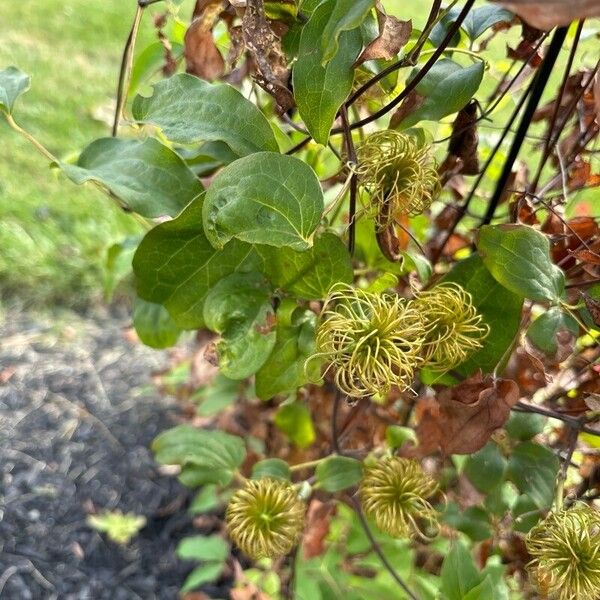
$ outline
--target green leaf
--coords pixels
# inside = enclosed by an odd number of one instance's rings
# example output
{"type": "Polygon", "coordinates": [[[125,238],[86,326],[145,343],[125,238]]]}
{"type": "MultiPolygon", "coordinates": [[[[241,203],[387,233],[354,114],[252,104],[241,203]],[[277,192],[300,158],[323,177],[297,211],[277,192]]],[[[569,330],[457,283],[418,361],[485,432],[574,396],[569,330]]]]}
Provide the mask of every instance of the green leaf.
{"type": "Polygon", "coordinates": [[[331,456],[318,464],[315,470],[316,482],[314,486],[328,492],[337,492],[353,486],[359,482],[362,476],[363,470],[361,462],[353,458],[342,456],[331,456]]]}
{"type": "Polygon", "coordinates": [[[558,350],[558,346],[557,335],[562,331],[566,331],[577,337],[579,330],[579,326],[574,317],[569,314],[564,312],[558,307],[552,307],[543,313],[531,323],[527,330],[527,336],[532,343],[540,350],[550,356],[554,356],[558,350]]]}
{"type": "Polygon", "coordinates": [[[310,412],[306,406],[300,402],[293,402],[281,406],[275,415],[274,420],[275,425],[284,433],[288,436],[293,443],[300,448],[304,448],[310,446],[314,441],[316,436],[312,419],[310,412]]]}
{"type": "Polygon", "coordinates": [[[460,509],[455,502],[449,503],[443,516],[443,521],[455,529],[464,533],[474,541],[482,541],[491,538],[493,534],[488,515],[484,509],[478,506],[471,506],[464,510],[460,509]]]}
{"type": "Polygon", "coordinates": [[[444,560],[441,571],[441,590],[444,596],[445,600],[464,600],[464,597],[468,592],[479,584],[481,580],[471,555],[466,546],[460,541],[456,541],[451,550],[444,560]]]}
{"type": "Polygon", "coordinates": [[[278,145],[273,132],[267,120],[257,107],[248,100],[237,90],[227,84],[211,84],[189,74],[177,74],[154,85],[152,97],[137,96],[133,102],[132,113],[137,122],[156,124],[170,141],[187,144],[193,144],[203,141],[222,141],[228,144],[232,150],[241,156],[264,150],[278,151],[278,145]]]}
{"type": "Polygon", "coordinates": [[[463,600],[495,600],[495,596],[494,587],[491,577],[487,576],[480,584],[470,590],[463,598],[463,600]]]}
{"type": "Polygon", "coordinates": [[[179,559],[184,560],[191,560],[211,562],[222,562],[229,556],[229,546],[221,536],[217,535],[206,536],[200,535],[196,535],[185,538],[179,542],[176,549],[176,553],[179,559]]]}
{"type": "MultiPolygon", "coordinates": [[[[435,64],[415,88],[416,92],[425,98],[423,102],[417,109],[406,116],[399,125],[403,130],[423,120],[438,121],[446,116],[457,112],[464,107],[477,91],[482,81],[484,70],[484,62],[478,61],[472,65],[465,67],[449,59],[440,59],[435,64]]],[[[418,73],[416,68],[411,74],[409,81],[418,73]]]]}
{"type": "Polygon", "coordinates": [[[235,272],[247,272],[259,269],[263,262],[252,246],[233,240],[221,251],[215,250],[205,236],[202,225],[202,204],[196,201],[190,204],[178,218],[159,225],[146,234],[134,257],[133,266],[137,282],[138,295],[146,300],[164,305],[182,329],[196,329],[204,326],[203,307],[206,294],[219,280],[235,272]]]}
{"type": "Polygon", "coordinates": [[[558,302],[564,292],[565,280],[563,272],[551,262],[549,253],[550,247],[548,239],[545,235],[528,226],[519,224],[505,224],[494,226],[483,226],[479,231],[477,246],[480,256],[495,279],[505,287],[515,293],[532,300],[558,302]]]}
{"type": "MultiPolygon", "coordinates": [[[[131,73],[128,96],[135,94],[143,82],[159,71],[165,62],[165,46],[160,42],[153,42],[146,47],[136,56],[131,73]]],[[[182,45],[170,39],[173,54],[176,56],[182,53],[183,49],[182,45]]]]}
{"type": "Polygon", "coordinates": [[[333,122],[340,107],[351,91],[354,78],[354,70],[353,65],[362,47],[362,37],[359,28],[342,32],[339,37],[339,52],[323,67],[324,58],[321,43],[332,14],[336,7],[336,0],[327,0],[317,7],[304,27],[301,35],[298,58],[293,69],[293,87],[299,113],[312,136],[318,143],[326,145],[333,122]]]}
{"type": "Polygon", "coordinates": [[[205,323],[208,328],[222,336],[217,345],[220,373],[231,379],[241,380],[253,375],[265,362],[273,349],[276,339],[276,333],[273,326],[275,320],[271,300],[271,292],[262,275],[254,272],[248,273],[234,273],[219,281],[208,293],[205,299],[203,313],[205,323]]]}
{"type": "Polygon", "coordinates": [[[296,250],[304,250],[312,246],[312,235],[320,221],[324,206],[321,187],[314,171],[306,163],[294,157],[268,152],[261,152],[237,160],[226,167],[215,178],[206,195],[203,210],[205,234],[214,247],[220,249],[233,238],[252,243],[265,244],[278,247],[287,246],[296,250]]]}
{"type": "Polygon", "coordinates": [[[323,64],[329,61],[335,56],[338,51],[339,47],[338,41],[342,32],[355,29],[360,26],[371,10],[375,5],[375,0],[337,0],[322,34],[321,43],[322,60],[323,64]]]}
{"type": "Polygon", "coordinates": [[[8,114],[12,114],[15,103],[18,97],[29,89],[30,85],[30,77],[16,67],[12,66],[0,71],[0,110],[8,114]]]}
{"type": "Polygon", "coordinates": [[[513,530],[523,533],[528,533],[530,529],[536,525],[541,518],[543,513],[536,504],[527,494],[522,494],[517,500],[512,510],[513,522],[513,530]]]}
{"type": "Polygon", "coordinates": [[[392,449],[400,448],[407,441],[413,442],[416,446],[418,443],[418,438],[413,428],[391,425],[386,428],[385,436],[387,445],[392,449]]]}
{"type": "Polygon", "coordinates": [[[180,591],[184,593],[188,592],[206,583],[215,581],[219,578],[225,567],[225,562],[211,562],[195,568],[187,577],[182,586],[180,591]]]}
{"type": "Polygon", "coordinates": [[[207,385],[199,390],[193,395],[192,399],[196,404],[196,413],[200,416],[213,416],[235,403],[240,395],[240,382],[225,377],[222,373],[218,373],[214,379],[207,385]]]}
{"type": "Polygon", "coordinates": [[[507,461],[502,455],[497,445],[490,442],[483,448],[468,458],[464,467],[464,472],[469,479],[478,490],[484,493],[489,493],[503,481],[507,465],[507,461]]]}
{"type": "Polygon", "coordinates": [[[232,480],[234,471],[244,462],[246,454],[244,443],[241,438],[218,431],[202,430],[189,425],[180,425],[162,433],[153,440],[152,447],[156,461],[162,464],[175,464],[184,467],[192,467],[197,481],[204,483],[218,483],[224,486],[232,480]]]}
{"type": "Polygon", "coordinates": [[[135,299],[133,315],[133,324],[140,340],[146,345],[157,349],[166,348],[174,345],[177,341],[181,332],[164,306],[150,302],[138,297],[135,299]]]}
{"type": "Polygon", "coordinates": [[[474,255],[454,265],[453,269],[444,277],[442,281],[452,281],[461,285],[472,297],[474,306],[490,328],[490,332],[483,343],[483,347],[457,369],[462,374],[469,376],[479,368],[485,373],[492,371],[512,342],[519,329],[523,300],[520,296],[508,290],[494,279],[479,256],[474,255]]]}
{"type": "Polygon", "coordinates": [[[526,441],[515,447],[509,459],[508,468],[508,476],[522,493],[528,494],[539,509],[546,509],[552,504],[559,465],[559,461],[552,451],[538,444],[526,441]]]}
{"type": "Polygon", "coordinates": [[[290,480],[291,476],[291,472],[289,466],[285,461],[275,458],[267,459],[255,463],[252,469],[252,479],[271,478],[275,478],[287,480],[290,480]]]}
{"type": "Polygon", "coordinates": [[[256,374],[255,384],[257,396],[265,401],[279,394],[290,393],[310,381],[318,381],[320,377],[320,363],[315,360],[309,369],[305,369],[306,360],[315,353],[315,331],[316,315],[311,311],[298,308],[294,300],[284,300],[277,311],[277,319],[276,342],[271,354],[260,370],[256,374]]]}
{"type": "Polygon", "coordinates": [[[91,181],[98,183],[120,199],[127,207],[143,216],[151,218],[167,215],[175,216],[188,204],[203,193],[203,187],[178,154],[155,139],[136,140],[113,138],[101,138],[93,142],[84,149],[75,165],[63,162],[59,163],[60,168],[75,184],[81,184],[91,181]]]}
{"type": "Polygon", "coordinates": [[[509,23],[513,18],[513,13],[499,6],[487,4],[487,5],[477,7],[470,11],[463,22],[462,27],[473,42],[488,29],[501,22],[509,23]]]}
{"type": "Polygon", "coordinates": [[[315,238],[313,246],[305,251],[296,251],[289,248],[275,248],[266,246],[256,249],[264,259],[265,267],[265,273],[274,286],[282,289],[304,299],[323,299],[327,294],[331,286],[338,282],[351,283],[353,278],[353,272],[351,259],[346,247],[338,236],[332,233],[326,233],[315,238]]]}
{"type": "Polygon", "coordinates": [[[220,503],[219,497],[217,493],[217,486],[213,484],[208,484],[203,486],[201,490],[196,494],[189,508],[189,512],[192,514],[200,514],[208,512],[216,508],[220,503]]]}
{"type": "Polygon", "coordinates": [[[505,430],[512,439],[520,441],[526,441],[531,439],[536,435],[543,431],[547,421],[547,418],[539,414],[522,412],[512,412],[505,426],[505,430]]]}

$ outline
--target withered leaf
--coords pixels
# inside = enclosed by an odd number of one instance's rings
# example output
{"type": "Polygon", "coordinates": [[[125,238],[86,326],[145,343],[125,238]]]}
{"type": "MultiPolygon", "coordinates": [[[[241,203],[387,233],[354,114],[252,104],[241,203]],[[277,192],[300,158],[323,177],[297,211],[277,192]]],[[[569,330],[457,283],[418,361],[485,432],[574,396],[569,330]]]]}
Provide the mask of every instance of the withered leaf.
{"type": "Polygon", "coordinates": [[[185,35],[184,44],[184,53],[186,61],[186,71],[208,81],[212,81],[222,76],[225,69],[225,63],[223,58],[214,41],[212,34],[212,19],[209,25],[203,17],[193,20],[185,35]]]}
{"type": "Polygon", "coordinates": [[[582,160],[578,160],[569,171],[568,182],[568,186],[570,190],[575,190],[584,187],[593,187],[600,186],[600,174],[591,172],[591,165],[588,161],[582,160]]]}
{"type": "Polygon", "coordinates": [[[503,426],[509,416],[511,408],[519,400],[519,388],[515,381],[506,379],[494,379],[488,375],[484,377],[479,373],[451,388],[444,388],[439,391],[434,401],[428,403],[422,411],[416,431],[420,441],[419,451],[420,455],[427,455],[439,449],[443,455],[458,454],[470,454],[482,448],[490,438],[495,430],[503,426]]]}
{"type": "Polygon", "coordinates": [[[587,308],[590,314],[595,325],[600,326],[600,301],[595,299],[586,292],[582,292],[583,297],[587,308]]]}
{"type": "Polygon", "coordinates": [[[390,128],[393,129],[397,127],[405,118],[420,107],[426,99],[425,96],[420,95],[413,89],[402,102],[397,110],[393,114],[390,121],[390,128]]]}
{"type": "Polygon", "coordinates": [[[329,533],[331,519],[335,512],[336,506],[333,501],[323,502],[315,498],[316,499],[312,499],[307,513],[307,523],[303,537],[302,547],[303,551],[303,558],[307,560],[323,554],[325,550],[325,539],[329,533]]]}
{"type": "Polygon", "coordinates": [[[573,21],[581,19],[600,16],[600,0],[500,0],[499,3],[531,25],[537,28],[549,30],[556,26],[567,25],[573,21]]]}
{"type": "Polygon", "coordinates": [[[477,101],[471,100],[464,108],[460,110],[452,126],[452,132],[448,147],[449,154],[457,157],[462,160],[462,165],[461,172],[466,175],[475,175],[479,173],[478,145],[477,118],[477,101]]]}
{"type": "Polygon", "coordinates": [[[252,56],[256,64],[257,70],[255,77],[256,82],[266,91],[273,96],[281,113],[285,113],[296,105],[293,96],[287,85],[289,78],[289,71],[284,53],[281,44],[281,40],[275,33],[269,24],[266,17],[263,0],[247,0],[246,7],[242,23],[243,39],[246,47],[252,56]]]}
{"type": "Polygon", "coordinates": [[[367,45],[356,61],[355,66],[358,66],[370,60],[381,59],[392,60],[409,40],[412,32],[412,20],[403,21],[391,15],[387,15],[382,9],[376,8],[379,27],[379,35],[371,42],[367,45]]]}

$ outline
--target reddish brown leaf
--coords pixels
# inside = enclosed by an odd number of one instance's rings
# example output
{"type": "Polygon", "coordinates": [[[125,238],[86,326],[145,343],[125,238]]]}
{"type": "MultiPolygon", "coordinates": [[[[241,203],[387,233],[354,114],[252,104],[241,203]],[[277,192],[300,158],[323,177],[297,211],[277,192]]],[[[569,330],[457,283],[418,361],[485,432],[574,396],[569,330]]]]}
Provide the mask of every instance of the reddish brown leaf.
{"type": "Polygon", "coordinates": [[[0,385],[3,385],[7,383],[13,376],[16,372],[16,367],[11,365],[5,368],[1,371],[0,372],[0,385]]]}
{"type": "Polygon", "coordinates": [[[593,187],[600,186],[600,174],[593,174],[591,171],[591,165],[588,161],[582,160],[578,160],[569,171],[568,186],[570,190],[575,190],[584,187],[593,187]]]}
{"type": "Polygon", "coordinates": [[[397,110],[393,114],[390,121],[390,128],[393,129],[397,127],[406,117],[416,110],[422,105],[426,98],[418,93],[413,89],[402,102],[397,110]]]}
{"type": "Polygon", "coordinates": [[[600,254],[591,251],[587,249],[581,249],[570,253],[576,258],[582,262],[594,265],[600,265],[600,254]]]}
{"type": "Polygon", "coordinates": [[[452,126],[452,132],[448,147],[449,155],[459,158],[462,162],[462,166],[460,172],[466,175],[475,175],[479,173],[478,147],[477,116],[477,103],[471,100],[458,114],[452,126]]]}
{"type": "Polygon", "coordinates": [[[519,398],[519,389],[514,381],[506,379],[493,380],[491,376],[483,376],[479,373],[451,388],[444,388],[439,391],[434,402],[429,404],[422,412],[416,431],[420,441],[419,451],[421,455],[430,454],[439,449],[443,455],[456,454],[470,454],[482,448],[490,438],[493,432],[504,425],[509,416],[511,407],[515,405],[519,398]]]}
{"type": "Polygon", "coordinates": [[[502,0],[500,4],[516,14],[529,24],[537,28],[549,30],[556,26],[562,26],[579,19],[600,16],[600,0],[510,0],[506,1],[502,0]]]}
{"type": "Polygon", "coordinates": [[[593,298],[586,292],[582,292],[583,297],[587,308],[590,314],[595,325],[600,326],[600,301],[593,298]]]}
{"type": "Polygon", "coordinates": [[[366,46],[354,65],[358,66],[370,60],[380,59],[393,60],[401,49],[408,41],[412,32],[412,20],[402,21],[391,15],[387,15],[384,11],[377,8],[377,15],[379,26],[379,35],[371,42],[366,46]]]}
{"type": "Polygon", "coordinates": [[[336,506],[333,501],[323,502],[315,498],[311,502],[307,514],[307,523],[302,543],[304,560],[308,560],[314,557],[322,555],[325,550],[325,539],[329,532],[331,519],[334,514],[336,506]]]}

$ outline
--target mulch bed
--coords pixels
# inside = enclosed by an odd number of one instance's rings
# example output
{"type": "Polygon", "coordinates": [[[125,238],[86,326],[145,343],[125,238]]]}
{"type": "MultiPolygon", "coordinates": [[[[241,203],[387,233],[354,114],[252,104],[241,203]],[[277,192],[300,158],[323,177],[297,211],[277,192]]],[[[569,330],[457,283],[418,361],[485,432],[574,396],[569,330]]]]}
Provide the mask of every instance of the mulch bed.
{"type": "Polygon", "coordinates": [[[165,366],[168,356],[131,341],[122,334],[126,319],[108,314],[95,314],[90,317],[68,315],[57,320],[9,313],[0,322],[0,598],[8,600],[51,599],[135,600],[175,599],[180,585],[193,565],[180,563],[173,552],[179,539],[194,532],[186,507],[190,494],[172,478],[160,475],[147,447],[155,435],[177,421],[177,406],[156,393],[150,383],[150,373],[165,366]],[[119,547],[86,525],[86,517],[90,512],[116,509],[146,516],[147,525],[127,547],[119,547]]]}

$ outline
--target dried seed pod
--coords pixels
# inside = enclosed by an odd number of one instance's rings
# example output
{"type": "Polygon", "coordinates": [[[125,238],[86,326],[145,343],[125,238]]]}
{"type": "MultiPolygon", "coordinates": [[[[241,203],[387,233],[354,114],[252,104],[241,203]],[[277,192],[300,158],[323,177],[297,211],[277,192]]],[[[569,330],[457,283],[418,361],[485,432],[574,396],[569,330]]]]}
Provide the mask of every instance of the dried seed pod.
{"type": "Polygon", "coordinates": [[[465,360],[476,350],[482,347],[482,342],[489,333],[489,328],[487,324],[482,323],[482,318],[474,307],[471,295],[460,286],[454,283],[443,283],[429,290],[417,293],[414,302],[415,307],[425,320],[427,330],[425,343],[423,347],[423,359],[428,366],[436,370],[446,370],[454,368],[465,360]]]}
{"type": "Polygon", "coordinates": [[[367,466],[359,490],[362,506],[365,513],[374,520],[379,529],[395,537],[411,537],[416,534],[423,535],[416,520],[423,520],[433,523],[437,523],[437,513],[427,500],[438,490],[436,481],[425,473],[417,461],[398,457],[385,457],[372,466],[367,466]]]}
{"type": "Polygon", "coordinates": [[[570,508],[554,512],[550,514],[530,531],[526,540],[527,548],[533,559],[528,566],[540,590],[552,598],[560,600],[594,600],[600,597],[600,512],[584,504],[580,504],[570,508]]]}
{"type": "Polygon", "coordinates": [[[385,130],[371,134],[357,150],[357,172],[361,185],[369,189],[370,195],[370,207],[377,219],[377,227],[384,228],[403,216],[420,214],[428,208],[441,190],[435,163],[430,154],[429,148],[423,146],[412,136],[392,130],[385,130]]]}
{"type": "Polygon", "coordinates": [[[228,505],[225,516],[228,534],[236,546],[252,559],[275,558],[288,554],[297,543],[304,526],[306,508],[292,484],[286,481],[265,478],[258,480],[248,480],[243,487],[233,495],[228,505]]]}
{"type": "Polygon", "coordinates": [[[407,300],[394,294],[377,294],[364,291],[348,285],[337,285],[331,290],[321,313],[316,335],[317,352],[313,358],[323,358],[328,364],[327,371],[334,370],[335,382],[340,390],[351,397],[386,395],[395,384],[402,391],[410,387],[414,374],[414,370],[421,362],[420,353],[424,340],[423,319],[407,300]]]}

